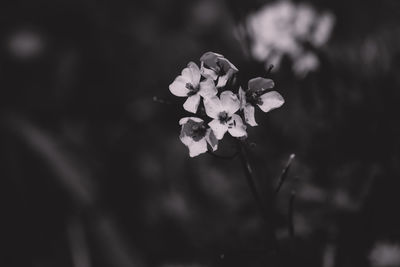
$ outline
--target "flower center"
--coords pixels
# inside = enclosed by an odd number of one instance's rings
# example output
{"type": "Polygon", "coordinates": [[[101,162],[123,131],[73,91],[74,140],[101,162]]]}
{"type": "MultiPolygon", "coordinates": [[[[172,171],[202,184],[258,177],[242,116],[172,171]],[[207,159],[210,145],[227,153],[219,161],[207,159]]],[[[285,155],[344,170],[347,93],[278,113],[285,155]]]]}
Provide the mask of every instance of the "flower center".
{"type": "Polygon", "coordinates": [[[185,87],[190,91],[186,94],[189,96],[195,95],[195,94],[199,91],[200,87],[199,85],[195,86],[197,87],[193,86],[194,85],[190,83],[186,83],[185,87]]]}
{"type": "Polygon", "coordinates": [[[205,126],[204,122],[196,122],[192,120],[189,120],[183,127],[182,129],[182,133],[187,136],[191,137],[194,141],[198,141],[205,137],[207,129],[206,124],[205,126]]]}
{"type": "Polygon", "coordinates": [[[227,123],[231,118],[228,114],[227,112],[223,111],[224,112],[220,112],[218,116],[219,121],[223,124],[227,123]]]}
{"type": "Polygon", "coordinates": [[[248,91],[246,93],[246,102],[249,103],[254,106],[257,105],[262,105],[263,102],[262,101],[258,92],[254,92],[248,91]]]}

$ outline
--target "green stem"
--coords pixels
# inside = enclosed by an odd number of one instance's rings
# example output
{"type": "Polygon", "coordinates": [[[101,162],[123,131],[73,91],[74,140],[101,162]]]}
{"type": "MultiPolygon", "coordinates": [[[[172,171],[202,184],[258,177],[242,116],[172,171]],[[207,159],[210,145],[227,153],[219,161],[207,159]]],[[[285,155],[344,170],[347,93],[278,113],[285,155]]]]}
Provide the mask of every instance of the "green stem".
{"type": "Polygon", "coordinates": [[[278,244],[273,223],[272,216],[272,211],[271,214],[271,218],[267,217],[268,212],[264,205],[261,197],[256,187],[253,175],[253,172],[248,159],[244,145],[241,141],[237,140],[237,144],[239,153],[239,158],[241,162],[242,166],[244,170],[246,180],[252,194],[256,202],[258,208],[264,220],[267,227],[269,233],[269,237],[272,242],[272,248],[278,251],[278,244]]]}

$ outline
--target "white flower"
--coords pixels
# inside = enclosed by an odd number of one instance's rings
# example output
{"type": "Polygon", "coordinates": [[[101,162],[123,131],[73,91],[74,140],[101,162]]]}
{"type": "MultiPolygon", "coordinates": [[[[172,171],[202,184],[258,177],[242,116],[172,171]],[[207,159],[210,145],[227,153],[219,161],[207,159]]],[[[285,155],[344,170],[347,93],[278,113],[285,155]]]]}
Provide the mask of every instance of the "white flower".
{"type": "Polygon", "coordinates": [[[245,120],[250,126],[256,126],[258,125],[255,120],[255,105],[259,106],[262,111],[265,112],[278,108],[284,104],[284,99],[277,91],[273,91],[265,92],[269,89],[274,88],[274,83],[271,79],[267,79],[259,77],[249,80],[248,85],[248,90],[246,91],[239,87],[240,108],[243,109],[245,120]]]}
{"type": "Polygon", "coordinates": [[[238,111],[240,107],[240,102],[236,95],[229,91],[225,91],[221,93],[220,98],[216,96],[209,98],[204,101],[205,108],[206,114],[213,119],[209,124],[209,125],[215,134],[218,140],[222,139],[224,135],[227,131],[234,137],[242,137],[247,136],[246,127],[243,122],[240,116],[234,113],[238,111]]]}
{"type": "MultiPolygon", "coordinates": [[[[250,46],[251,52],[254,58],[265,63],[267,68],[272,63],[277,71],[282,60],[285,56],[291,59],[292,63],[296,64],[296,60],[300,58],[305,59],[296,65],[313,66],[306,71],[295,72],[299,76],[306,74],[311,70],[315,70],[318,66],[318,59],[314,53],[310,56],[311,52],[306,49],[305,44],[309,44],[315,48],[320,47],[326,43],[333,29],[335,18],[333,14],[326,12],[321,15],[311,6],[307,4],[295,4],[290,1],[283,0],[268,4],[258,11],[252,14],[247,18],[246,25],[249,36],[251,41],[250,46]],[[302,56],[307,53],[307,57],[302,56]]],[[[295,70],[302,67],[295,66],[295,70]]]]}
{"type": "Polygon", "coordinates": [[[295,6],[290,1],[278,1],[278,2],[264,6],[262,9],[248,17],[247,24],[248,30],[252,39],[252,52],[254,57],[261,61],[268,60],[272,53],[277,54],[285,53],[292,54],[297,53],[299,46],[295,38],[293,24],[296,12],[295,6]]]}
{"type": "Polygon", "coordinates": [[[395,267],[400,266],[400,248],[399,244],[395,244],[387,242],[378,242],[371,251],[369,257],[370,262],[372,267],[395,267]]]}
{"type": "Polygon", "coordinates": [[[225,86],[227,82],[238,70],[230,61],[226,59],[223,55],[212,52],[207,52],[200,58],[201,64],[201,71],[204,76],[216,80],[218,79],[217,86],[219,88],[225,86]]]}
{"type": "Polygon", "coordinates": [[[214,83],[212,79],[207,78],[201,82],[201,75],[199,67],[194,63],[189,61],[187,68],[183,69],[181,75],[176,78],[172,84],[170,84],[169,89],[171,93],[179,97],[188,97],[183,106],[185,110],[190,111],[188,112],[196,113],[199,105],[201,97],[206,98],[217,95],[217,90],[214,83]]]}
{"type": "Polygon", "coordinates": [[[188,147],[190,157],[194,157],[207,151],[207,142],[214,152],[218,146],[218,141],[215,136],[213,132],[205,123],[202,119],[194,117],[185,117],[180,120],[179,123],[182,127],[180,137],[180,141],[188,147]]]}

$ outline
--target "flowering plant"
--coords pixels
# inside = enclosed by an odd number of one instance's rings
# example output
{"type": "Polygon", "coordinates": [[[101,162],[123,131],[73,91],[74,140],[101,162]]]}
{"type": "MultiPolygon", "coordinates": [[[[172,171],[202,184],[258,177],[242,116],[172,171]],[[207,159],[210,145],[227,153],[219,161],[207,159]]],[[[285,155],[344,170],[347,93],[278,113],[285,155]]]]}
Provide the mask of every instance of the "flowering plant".
{"type": "Polygon", "coordinates": [[[244,90],[240,87],[238,92],[234,92],[232,84],[238,72],[238,68],[227,59],[223,55],[211,52],[206,52],[200,59],[201,63],[200,68],[193,62],[189,62],[186,68],[184,68],[179,76],[170,84],[169,89],[172,94],[179,97],[188,97],[183,105],[183,109],[198,116],[183,117],[179,122],[181,129],[180,140],[188,147],[190,157],[194,157],[208,151],[215,151],[218,147],[218,141],[223,139],[227,131],[232,137],[243,139],[247,137],[246,126],[256,126],[255,115],[255,106],[259,106],[262,111],[267,112],[283,105],[284,101],[283,97],[277,92],[271,90],[274,86],[274,82],[270,79],[259,77],[252,79],[248,82],[248,88],[244,90]]]}

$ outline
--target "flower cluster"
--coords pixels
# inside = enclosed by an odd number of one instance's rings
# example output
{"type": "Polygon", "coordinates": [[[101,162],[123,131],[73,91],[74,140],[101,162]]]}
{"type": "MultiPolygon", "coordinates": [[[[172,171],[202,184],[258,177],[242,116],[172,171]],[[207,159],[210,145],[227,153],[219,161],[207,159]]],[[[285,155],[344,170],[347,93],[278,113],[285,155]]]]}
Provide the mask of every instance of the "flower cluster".
{"type": "Polygon", "coordinates": [[[277,70],[284,56],[288,56],[293,61],[293,71],[300,76],[304,76],[310,71],[317,69],[319,65],[319,61],[315,53],[305,48],[305,44],[317,48],[323,46],[330,37],[335,21],[333,14],[327,12],[319,14],[310,6],[306,4],[295,4],[289,1],[284,0],[268,4],[255,13],[250,15],[246,22],[247,32],[251,40],[251,52],[254,58],[267,64],[273,64],[277,70]]]}
{"type": "Polygon", "coordinates": [[[227,59],[223,55],[211,52],[207,52],[200,59],[201,64],[200,68],[194,62],[190,62],[182,71],[180,75],[170,84],[169,88],[170,92],[176,96],[187,98],[183,105],[183,109],[198,116],[183,117],[179,122],[181,127],[180,141],[189,148],[189,156],[193,157],[210,150],[215,151],[218,147],[218,141],[222,139],[226,133],[237,138],[247,138],[246,125],[256,126],[255,115],[255,107],[258,106],[262,111],[266,112],[279,107],[285,102],[283,98],[278,92],[270,90],[274,87],[274,83],[271,79],[267,79],[259,77],[252,79],[248,82],[247,88],[243,89],[240,87],[237,93],[233,92],[230,81],[234,80],[234,76],[238,73],[238,69],[227,59]]]}

